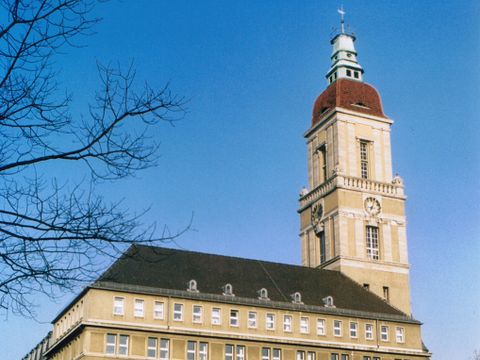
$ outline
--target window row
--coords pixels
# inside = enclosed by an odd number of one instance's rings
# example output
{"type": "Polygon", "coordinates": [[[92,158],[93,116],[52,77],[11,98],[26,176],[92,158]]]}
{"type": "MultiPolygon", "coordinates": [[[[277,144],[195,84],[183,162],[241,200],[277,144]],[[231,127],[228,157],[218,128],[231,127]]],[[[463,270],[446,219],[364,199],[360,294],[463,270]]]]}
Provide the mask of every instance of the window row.
{"type": "MultiPolygon", "coordinates": [[[[298,329],[301,334],[309,334],[314,331],[318,335],[327,335],[327,323],[325,319],[317,318],[315,324],[315,330],[312,331],[310,317],[306,316],[300,316],[298,324],[298,329]]],[[[192,322],[200,324],[206,322],[204,318],[204,308],[200,305],[192,305],[192,322]]],[[[277,315],[273,313],[266,313],[264,320],[264,329],[273,331],[277,330],[277,315]]],[[[240,311],[237,309],[228,309],[228,324],[232,327],[240,327],[240,311]]],[[[222,309],[217,307],[212,307],[210,315],[210,325],[222,325],[222,309]]],[[[247,327],[251,329],[255,329],[259,327],[260,319],[256,311],[248,311],[247,316],[247,327]]],[[[294,332],[294,325],[293,316],[285,314],[281,320],[282,322],[281,327],[284,332],[294,332]]],[[[180,303],[173,303],[173,321],[184,321],[184,304],[180,303]]],[[[164,319],[164,303],[160,301],[154,301],[153,316],[156,319],[164,319]]],[[[114,315],[124,315],[124,297],[114,297],[114,315]]],[[[139,317],[144,317],[144,299],[134,299],[134,316],[139,317]]],[[[349,322],[348,334],[350,338],[359,338],[359,324],[356,322],[349,322]]],[[[340,320],[333,320],[333,335],[339,337],[343,337],[343,322],[340,320]]],[[[366,340],[374,340],[374,325],[368,323],[364,325],[364,335],[366,340]]],[[[403,327],[395,327],[395,342],[400,343],[405,343],[405,331],[403,327]]],[[[389,341],[389,336],[390,330],[389,326],[383,325],[380,328],[380,340],[385,341],[389,341]]]]}
{"type": "MultiPolygon", "coordinates": [[[[130,335],[120,334],[116,334],[108,333],[106,336],[106,343],[105,350],[106,354],[129,356],[130,339],[130,335]]],[[[161,338],[161,339],[154,337],[148,337],[146,345],[147,355],[148,358],[164,360],[170,360],[170,340],[161,338]]],[[[203,360],[207,360],[207,357],[200,357],[199,359],[203,360]]],[[[188,356],[188,354],[186,358],[190,359],[188,356]]],[[[187,354],[189,350],[187,349],[187,354]]]]}
{"type": "MultiPolygon", "coordinates": [[[[113,314],[122,316],[125,315],[125,297],[115,296],[113,304],[113,314]]],[[[134,298],[133,312],[133,316],[142,318],[145,317],[145,303],[144,299],[134,298]]],[[[165,310],[164,306],[164,302],[160,301],[154,301],[153,308],[153,319],[159,319],[163,320],[164,318],[165,310]]]]}
{"type": "MultiPolygon", "coordinates": [[[[147,358],[163,360],[170,360],[170,339],[147,337],[147,358]]],[[[107,354],[129,356],[129,335],[108,333],[106,336],[106,346],[105,350],[107,354]]],[[[186,344],[185,360],[209,360],[209,344],[206,342],[189,340],[186,344]]],[[[246,345],[232,344],[224,344],[223,360],[247,360],[246,345]]],[[[261,347],[261,360],[282,360],[282,350],[278,348],[261,347]]],[[[313,351],[296,350],[296,360],[317,360],[317,353],[313,351]]],[[[330,353],[330,360],[350,360],[348,354],[336,353],[330,353]]],[[[381,360],[380,357],[363,356],[363,360],[381,360]]]]}

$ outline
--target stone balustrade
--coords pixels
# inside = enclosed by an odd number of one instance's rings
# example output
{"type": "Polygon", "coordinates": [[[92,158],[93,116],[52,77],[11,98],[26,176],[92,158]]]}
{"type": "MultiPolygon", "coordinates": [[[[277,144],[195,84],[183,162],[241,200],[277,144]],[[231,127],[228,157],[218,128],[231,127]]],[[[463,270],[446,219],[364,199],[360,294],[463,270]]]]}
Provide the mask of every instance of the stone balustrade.
{"type": "Polygon", "coordinates": [[[335,175],[315,188],[315,189],[300,197],[300,209],[308,205],[312,202],[324,196],[336,188],[342,188],[351,190],[364,191],[381,195],[401,198],[405,198],[403,185],[399,183],[389,183],[354,177],[342,175],[335,175]]]}

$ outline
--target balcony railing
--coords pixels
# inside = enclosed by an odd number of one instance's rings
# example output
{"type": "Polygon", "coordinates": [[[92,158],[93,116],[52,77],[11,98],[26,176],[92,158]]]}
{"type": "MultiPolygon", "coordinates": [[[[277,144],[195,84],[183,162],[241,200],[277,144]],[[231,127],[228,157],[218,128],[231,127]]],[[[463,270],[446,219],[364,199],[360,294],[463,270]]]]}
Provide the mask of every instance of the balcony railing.
{"type": "Polygon", "coordinates": [[[380,182],[368,179],[359,178],[355,177],[339,176],[339,178],[343,179],[343,184],[339,184],[339,187],[342,187],[357,190],[366,190],[388,195],[394,195],[403,196],[403,186],[396,185],[391,183],[380,182]]]}
{"type": "Polygon", "coordinates": [[[403,185],[400,183],[388,183],[376,181],[370,179],[366,179],[341,175],[336,175],[319,185],[312,191],[306,194],[300,198],[300,207],[301,209],[317,199],[322,197],[336,188],[341,188],[360,191],[365,191],[375,193],[382,195],[391,196],[401,198],[405,198],[403,185]]]}

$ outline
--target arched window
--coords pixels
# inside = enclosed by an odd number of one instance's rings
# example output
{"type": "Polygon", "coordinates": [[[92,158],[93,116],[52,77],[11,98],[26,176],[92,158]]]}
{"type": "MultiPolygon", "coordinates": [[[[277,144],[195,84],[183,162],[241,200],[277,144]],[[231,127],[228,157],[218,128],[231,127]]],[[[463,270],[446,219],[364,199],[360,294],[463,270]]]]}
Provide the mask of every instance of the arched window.
{"type": "Polygon", "coordinates": [[[188,286],[187,291],[194,292],[198,292],[197,285],[197,284],[196,280],[193,279],[188,282],[188,286]]]}
{"type": "Polygon", "coordinates": [[[333,298],[332,296],[328,296],[322,299],[323,303],[324,301],[324,306],[327,307],[335,307],[334,303],[333,298]]]}
{"type": "Polygon", "coordinates": [[[269,300],[268,296],[268,292],[266,288],[263,288],[258,291],[259,297],[259,299],[264,300],[269,300]]]}
{"type": "Polygon", "coordinates": [[[228,284],[224,285],[223,290],[223,295],[232,296],[234,296],[233,292],[233,288],[231,284],[227,283],[228,284]]]}
{"type": "Polygon", "coordinates": [[[293,303],[302,304],[302,300],[301,293],[299,292],[295,292],[295,293],[291,295],[292,299],[292,301],[293,303]]]}

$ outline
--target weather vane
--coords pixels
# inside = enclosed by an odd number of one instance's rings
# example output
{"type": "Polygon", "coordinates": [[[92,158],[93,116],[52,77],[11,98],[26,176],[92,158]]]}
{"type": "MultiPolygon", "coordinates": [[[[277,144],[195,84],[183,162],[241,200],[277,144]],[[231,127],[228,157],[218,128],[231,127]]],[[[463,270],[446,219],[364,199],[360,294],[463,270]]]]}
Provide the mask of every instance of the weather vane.
{"type": "Polygon", "coordinates": [[[346,13],[343,8],[343,5],[341,5],[340,9],[337,10],[341,17],[341,33],[345,33],[344,22],[344,16],[346,13]]]}

